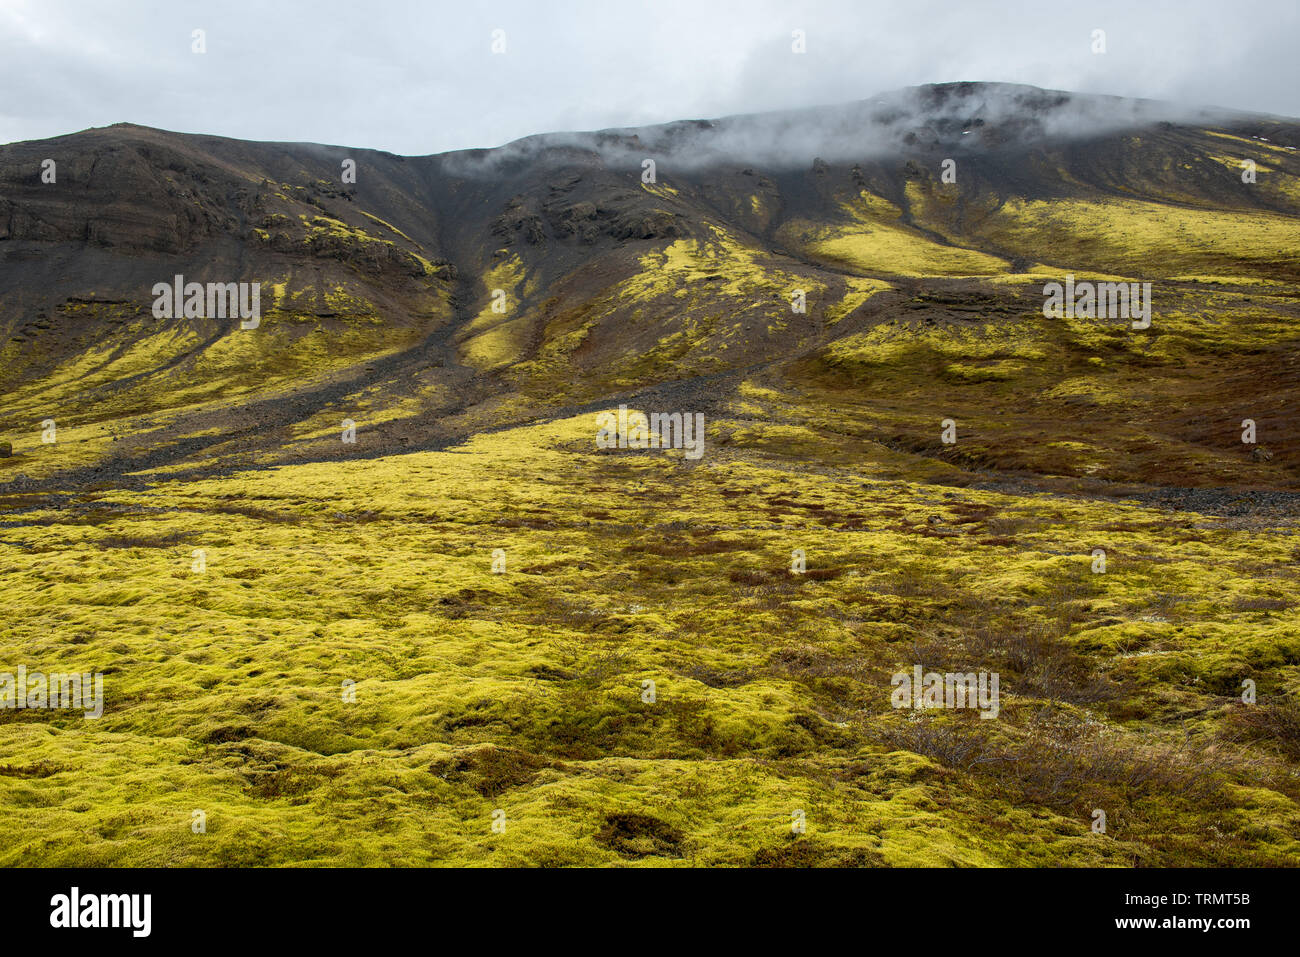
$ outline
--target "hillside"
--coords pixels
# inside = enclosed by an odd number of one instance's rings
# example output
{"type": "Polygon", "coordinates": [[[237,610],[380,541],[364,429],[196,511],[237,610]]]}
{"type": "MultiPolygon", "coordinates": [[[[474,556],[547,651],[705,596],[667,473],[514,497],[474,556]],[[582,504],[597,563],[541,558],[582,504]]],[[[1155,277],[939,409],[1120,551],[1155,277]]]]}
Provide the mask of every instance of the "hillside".
{"type": "Polygon", "coordinates": [[[0,563],[14,610],[0,627],[0,663],[105,673],[105,715],[0,709],[0,861],[12,864],[372,864],[1267,865],[1294,863],[1300,848],[1300,615],[1296,602],[1300,554],[1300,121],[990,84],[948,84],[811,110],[531,138],[496,149],[414,157],[314,144],[254,143],[120,125],[0,148],[0,436],[0,563]],[[914,667],[1001,674],[1000,715],[892,709],[890,677],[914,667]],[[596,414],[618,408],[705,414],[705,454],[597,448],[596,414]],[[1044,284],[1073,281],[1151,283],[1151,321],[1044,316],[1044,284]],[[261,284],[261,319],[155,318],[153,285],[185,281],[261,284]],[[206,810],[207,834],[191,832],[192,810],[206,810]],[[805,552],[806,574],[790,574],[792,550],[805,552]]]}

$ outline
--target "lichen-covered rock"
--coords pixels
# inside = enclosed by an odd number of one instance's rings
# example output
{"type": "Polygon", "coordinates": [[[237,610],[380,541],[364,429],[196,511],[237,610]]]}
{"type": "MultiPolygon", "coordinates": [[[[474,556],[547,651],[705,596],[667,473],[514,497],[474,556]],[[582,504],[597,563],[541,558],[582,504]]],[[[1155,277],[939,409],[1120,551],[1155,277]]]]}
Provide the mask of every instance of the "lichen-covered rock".
{"type": "Polygon", "coordinates": [[[619,217],[614,223],[611,231],[615,238],[622,239],[632,238],[637,239],[670,238],[681,235],[676,215],[666,210],[654,209],[647,211],[637,210],[619,217]]]}

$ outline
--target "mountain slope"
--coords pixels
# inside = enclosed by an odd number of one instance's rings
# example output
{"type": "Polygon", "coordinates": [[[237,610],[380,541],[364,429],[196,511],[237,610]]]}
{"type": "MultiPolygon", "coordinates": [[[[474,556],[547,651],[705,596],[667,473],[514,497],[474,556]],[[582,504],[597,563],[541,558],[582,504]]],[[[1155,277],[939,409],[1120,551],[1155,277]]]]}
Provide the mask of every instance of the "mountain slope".
{"type": "Polygon", "coordinates": [[[249,143],[121,126],[0,148],[0,441],[0,563],[10,610],[0,627],[0,666],[104,675],[104,713],[0,707],[0,864],[99,865],[1281,866],[1300,856],[1300,566],[1299,122],[985,84],[951,84],[814,110],[532,138],[498,148],[419,158],[304,144],[249,143]],[[1067,279],[1151,283],[1149,328],[1123,318],[1045,317],[1044,285],[1067,279]],[[180,274],[189,282],[261,282],[262,319],[153,317],[153,287],[180,274]],[[702,452],[600,447],[598,413],[703,413],[702,452]],[[915,670],[1000,676],[997,710],[898,708],[894,684],[915,670]],[[57,160],[57,182],[40,181],[43,159],[57,160]]]}
{"type": "MultiPolygon", "coordinates": [[[[699,398],[714,398],[759,368],[796,403],[814,386],[871,403],[941,381],[977,437],[999,420],[1030,461],[1003,460],[988,440],[970,453],[981,464],[1139,481],[1161,466],[1174,484],[1294,485],[1300,459],[1280,434],[1298,381],[1286,344],[1293,319],[1300,178],[1296,125],[1263,117],[1199,116],[1213,127],[1163,120],[1160,106],[971,83],[904,92],[855,106],[627,131],[540,137],[498,149],[420,158],[306,145],[244,143],[119,126],[0,150],[0,236],[6,408],[0,427],[22,454],[2,467],[30,478],[72,468],[209,467],[255,455],[268,462],[435,446],[474,432],[666,381],[708,377],[699,398]],[[1057,395],[1050,414],[1071,420],[1082,402],[1092,413],[1154,374],[1169,396],[1132,396],[1144,419],[1133,434],[1114,424],[1133,468],[1109,457],[1026,452],[1024,439],[1042,426],[1007,409],[1008,392],[1057,395]],[[1042,283],[1072,273],[1154,281],[1157,322],[1149,332],[1041,319],[1042,283]],[[262,282],[265,320],[255,332],[210,320],[154,320],[150,287],[179,273],[194,281],[262,282]],[[1232,431],[1243,416],[1260,422],[1274,456],[1264,468],[1243,462],[1232,431]],[[66,427],[59,446],[40,448],[38,422],[52,416],[66,427]],[[351,448],[329,438],[350,417],[366,437],[351,448]],[[1143,432],[1175,451],[1156,463],[1140,453],[1143,432]],[[39,182],[42,158],[59,162],[57,183],[39,182]],[[357,184],[341,183],[340,163],[357,161],[357,184]],[[656,183],[642,183],[642,156],[656,161],[656,183]],[[1243,159],[1258,163],[1257,183],[1241,182],[1243,159]],[[957,183],[941,182],[944,159],[956,160],[957,183]],[[806,314],[790,311],[793,290],[807,294],[806,314]],[[1227,389],[1241,409],[1216,408],[1227,389]],[[493,290],[504,292],[505,313],[493,311],[493,290]],[[1206,329],[1206,310],[1231,318],[1206,329]]],[[[864,437],[895,440],[920,453],[929,444],[909,421],[886,408],[864,437]]],[[[940,410],[917,398],[927,424],[940,410]]]]}

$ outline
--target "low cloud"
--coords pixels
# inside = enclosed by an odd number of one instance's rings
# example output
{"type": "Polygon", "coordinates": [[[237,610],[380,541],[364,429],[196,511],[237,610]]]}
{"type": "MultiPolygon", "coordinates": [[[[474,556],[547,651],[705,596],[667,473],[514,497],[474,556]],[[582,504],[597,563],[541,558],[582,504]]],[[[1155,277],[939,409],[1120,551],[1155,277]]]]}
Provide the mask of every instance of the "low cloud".
{"type": "Polygon", "coordinates": [[[472,151],[447,157],[448,169],[461,175],[495,175],[517,164],[569,165],[587,162],[638,169],[644,158],[666,161],[681,169],[721,164],[760,165],[768,169],[805,167],[817,157],[828,162],[857,161],[919,148],[946,149],[956,154],[971,147],[1020,147],[1148,125],[1159,121],[1218,123],[1229,119],[1229,112],[1154,101],[1048,91],[1020,85],[967,83],[911,88],[884,93],[859,102],[644,127],[531,136],[490,151],[472,151]]]}
{"type": "MultiPolygon", "coordinates": [[[[1214,0],[1102,0],[1058,6],[1020,0],[917,0],[907,3],[830,0],[804,5],[778,0],[660,0],[614,4],[505,2],[449,5],[400,0],[366,11],[345,0],[266,4],[260,0],[106,6],[97,0],[7,0],[0,8],[0,86],[9,94],[0,110],[0,141],[48,137],[119,122],[250,139],[335,143],[412,155],[500,145],[538,132],[654,124],[862,100],[887,90],[964,80],[1010,83],[1300,116],[1300,61],[1292,48],[1300,27],[1300,9],[1293,0],[1264,0],[1236,9],[1214,0]],[[191,33],[205,30],[206,53],[191,52],[191,33]],[[1105,31],[1106,53],[1093,53],[1091,36],[1105,31]],[[501,54],[492,53],[492,36],[499,29],[506,40],[501,54]]],[[[787,137],[811,137],[831,152],[840,136],[832,126],[858,120],[822,111],[826,130],[790,126],[787,137]]],[[[757,127],[738,122],[723,125],[739,144],[757,127]]],[[[775,113],[760,138],[782,123],[775,113]]]]}

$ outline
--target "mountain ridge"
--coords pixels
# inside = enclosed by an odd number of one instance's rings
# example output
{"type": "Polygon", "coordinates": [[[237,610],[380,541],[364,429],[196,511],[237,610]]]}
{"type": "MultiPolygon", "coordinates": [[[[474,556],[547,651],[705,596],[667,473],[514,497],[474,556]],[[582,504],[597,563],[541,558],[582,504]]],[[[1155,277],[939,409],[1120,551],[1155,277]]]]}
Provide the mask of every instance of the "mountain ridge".
{"type": "MultiPolygon", "coordinates": [[[[951,95],[969,95],[989,92],[1016,93],[1037,98],[1041,104],[1080,102],[1098,107],[1123,106],[1130,115],[1126,118],[1102,118],[1101,130],[1197,117],[1203,121],[1296,124],[1297,117],[1210,105],[1195,105],[1176,101],[1097,93],[1084,93],[999,81],[955,81],[885,90],[869,97],[795,107],[674,120],[637,126],[619,126],[531,133],[493,146],[463,147],[426,153],[399,153],[375,148],[307,140],[248,139],[204,132],[189,132],[122,121],[35,140],[15,140],[0,146],[54,141],[97,131],[128,130],[272,146],[351,150],[404,159],[423,159],[502,151],[526,142],[554,137],[610,137],[684,128],[714,128],[721,124],[756,120],[851,111],[870,105],[887,105],[897,108],[904,105],[906,96],[946,99],[951,95]]],[[[979,103],[970,107],[979,112],[979,103]]]]}

